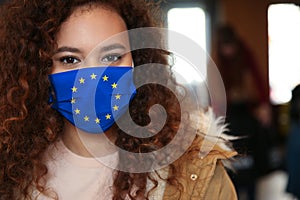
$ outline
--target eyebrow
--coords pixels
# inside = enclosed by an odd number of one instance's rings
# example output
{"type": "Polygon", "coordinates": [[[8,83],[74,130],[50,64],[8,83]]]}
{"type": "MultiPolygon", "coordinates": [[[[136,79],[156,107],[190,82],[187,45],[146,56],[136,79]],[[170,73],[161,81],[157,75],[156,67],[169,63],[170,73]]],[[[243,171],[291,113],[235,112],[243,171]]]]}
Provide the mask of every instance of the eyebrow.
{"type": "Polygon", "coordinates": [[[114,44],[108,45],[101,48],[100,47],[100,52],[105,52],[110,51],[115,49],[119,49],[126,50],[126,47],[125,46],[121,44],[116,43],[114,44]]]}
{"type": "MultiPolygon", "coordinates": [[[[115,49],[119,49],[126,50],[126,47],[125,46],[121,44],[116,43],[114,44],[108,45],[100,48],[100,52],[105,52],[110,51],[115,49]]],[[[55,53],[55,54],[63,52],[64,52],[81,53],[80,49],[72,47],[64,46],[59,48],[58,48],[55,53]]]]}
{"type": "Polygon", "coordinates": [[[81,51],[77,48],[70,47],[64,46],[59,48],[58,48],[55,53],[68,52],[76,53],[80,53],[81,51]]]}

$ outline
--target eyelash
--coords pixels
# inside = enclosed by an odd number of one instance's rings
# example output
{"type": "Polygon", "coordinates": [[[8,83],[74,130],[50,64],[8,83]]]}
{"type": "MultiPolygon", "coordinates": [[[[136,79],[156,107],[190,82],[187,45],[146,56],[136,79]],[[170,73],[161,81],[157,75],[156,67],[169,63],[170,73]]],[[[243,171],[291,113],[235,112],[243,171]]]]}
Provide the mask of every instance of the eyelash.
{"type": "Polygon", "coordinates": [[[101,62],[106,63],[113,63],[118,61],[122,59],[122,55],[118,54],[110,54],[108,55],[107,55],[102,58],[101,57],[101,62]]]}
{"type": "Polygon", "coordinates": [[[73,63],[73,65],[79,63],[80,61],[81,60],[73,56],[64,56],[62,57],[58,60],[64,64],[68,65],[72,65],[73,63]],[[71,62],[70,61],[69,63],[70,59],[74,60],[71,62]],[[76,60],[78,61],[75,61],[76,60]]]}
{"type": "MultiPolygon", "coordinates": [[[[100,62],[106,64],[116,63],[117,62],[122,59],[123,56],[119,54],[109,54],[107,55],[106,55],[102,58],[100,58],[100,62]]],[[[75,65],[81,62],[82,61],[78,58],[74,56],[64,56],[60,58],[59,57],[59,61],[65,65],[75,65]]]]}

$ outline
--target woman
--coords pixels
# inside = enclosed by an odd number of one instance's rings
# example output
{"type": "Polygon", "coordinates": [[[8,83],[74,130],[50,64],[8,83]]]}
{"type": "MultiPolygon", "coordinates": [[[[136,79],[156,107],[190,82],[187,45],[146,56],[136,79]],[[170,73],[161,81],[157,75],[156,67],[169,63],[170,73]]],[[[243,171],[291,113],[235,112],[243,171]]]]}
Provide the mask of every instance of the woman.
{"type": "MultiPolygon", "coordinates": [[[[60,0],[56,1],[34,0],[30,1],[14,0],[4,5],[1,10],[1,50],[0,59],[2,75],[0,81],[0,103],[1,107],[0,122],[0,150],[2,161],[0,165],[0,199],[191,199],[236,199],[235,192],[220,160],[233,156],[234,152],[216,145],[209,154],[201,158],[198,155],[204,137],[200,134],[193,138],[193,142],[179,159],[160,168],[148,168],[158,160],[164,163],[165,159],[156,156],[154,160],[148,159],[138,163],[147,169],[142,172],[137,164],[143,154],[157,151],[173,141],[181,125],[185,131],[197,131],[207,135],[209,118],[201,112],[202,125],[193,130],[193,123],[188,123],[180,117],[180,103],[172,90],[178,86],[173,78],[169,67],[160,68],[159,73],[154,74],[150,67],[139,71],[139,66],[152,62],[167,65],[169,53],[165,50],[151,49],[137,49],[131,51],[137,39],[133,34],[121,34],[134,28],[158,26],[151,17],[154,11],[151,4],[135,0],[60,0]],[[161,130],[156,131],[157,127],[153,116],[159,117],[159,111],[154,111],[148,115],[149,109],[155,104],[161,104],[167,112],[166,122],[161,130]],[[154,83],[135,88],[139,81],[150,80],[157,77],[161,80],[168,80],[169,88],[154,83]],[[122,121],[126,121],[126,107],[128,103],[131,118],[137,126],[128,126],[126,132],[121,127],[122,121]],[[111,105],[110,98],[118,100],[125,96],[125,103],[111,105]],[[113,94],[106,91],[120,88],[121,92],[113,94]],[[151,137],[134,137],[135,132],[139,135],[152,134],[151,137]],[[100,82],[96,86],[86,84],[94,80],[100,82]],[[98,101],[95,106],[89,106],[90,99],[98,101]],[[137,66],[134,71],[134,85],[132,75],[132,65],[137,66]],[[82,100],[87,104],[82,107],[78,102],[82,100]],[[117,34],[122,35],[113,39],[108,39],[117,34]],[[91,110],[90,114],[85,114],[85,110],[91,110]],[[126,87],[119,87],[123,82],[126,87]],[[139,126],[147,128],[139,130],[139,126]],[[79,88],[88,85],[86,89],[79,88]]],[[[157,34],[149,33],[142,42],[159,42],[157,34]]],[[[173,148],[175,152],[184,141],[179,142],[173,148]]]]}

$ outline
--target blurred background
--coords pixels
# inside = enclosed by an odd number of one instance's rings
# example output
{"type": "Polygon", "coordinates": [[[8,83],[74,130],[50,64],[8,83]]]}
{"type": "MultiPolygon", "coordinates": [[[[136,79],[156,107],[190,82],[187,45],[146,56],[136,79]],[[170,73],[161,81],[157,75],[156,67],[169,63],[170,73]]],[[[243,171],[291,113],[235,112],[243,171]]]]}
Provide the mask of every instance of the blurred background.
{"type": "MultiPolygon", "coordinates": [[[[233,142],[233,146],[237,149],[240,155],[233,165],[235,172],[228,171],[237,189],[240,200],[290,200],[299,199],[300,185],[300,128],[298,127],[299,119],[300,104],[297,99],[300,92],[293,89],[300,83],[300,1],[291,0],[158,0],[165,14],[164,19],[166,27],[183,34],[195,41],[210,55],[218,67],[224,82],[227,98],[227,113],[226,118],[231,130],[228,134],[242,136],[240,140],[233,142]]],[[[176,70],[191,82],[200,83],[207,79],[206,75],[195,78],[179,59],[175,66],[176,70]]],[[[204,88],[197,94],[204,98],[208,97],[204,88]]],[[[203,99],[204,105],[210,101],[203,99]]],[[[177,42],[170,39],[170,44],[177,42]]]]}
{"type": "MultiPolygon", "coordinates": [[[[226,119],[231,130],[227,133],[243,138],[232,143],[240,154],[233,166],[236,172],[228,171],[238,191],[239,199],[244,200],[294,200],[300,198],[300,138],[300,120],[299,116],[300,106],[298,92],[295,88],[300,82],[300,1],[292,0],[253,0],[249,1],[239,0],[165,0],[160,2],[165,13],[165,25],[170,29],[182,33],[195,41],[210,55],[220,71],[225,87],[227,99],[227,108],[226,119]]],[[[201,81],[192,75],[183,64],[179,60],[175,65],[175,69],[193,83],[204,81],[206,74],[201,81]]],[[[199,95],[205,96],[205,90],[203,90],[199,95]]],[[[177,42],[170,39],[170,44],[177,42]]]]}

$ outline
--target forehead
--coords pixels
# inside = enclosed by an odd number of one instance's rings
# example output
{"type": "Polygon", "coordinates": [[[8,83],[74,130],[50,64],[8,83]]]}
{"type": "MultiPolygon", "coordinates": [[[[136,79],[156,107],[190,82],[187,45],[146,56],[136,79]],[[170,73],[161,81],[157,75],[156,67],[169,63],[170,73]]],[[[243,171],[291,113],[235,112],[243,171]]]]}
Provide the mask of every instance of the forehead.
{"type": "Polygon", "coordinates": [[[126,24],[119,14],[113,10],[102,6],[95,6],[93,7],[82,7],[75,9],[69,18],[62,24],[59,32],[56,37],[56,41],[58,45],[58,49],[61,46],[66,46],[83,47],[87,49],[92,49],[98,44],[112,36],[119,33],[127,30],[126,24]]]}

